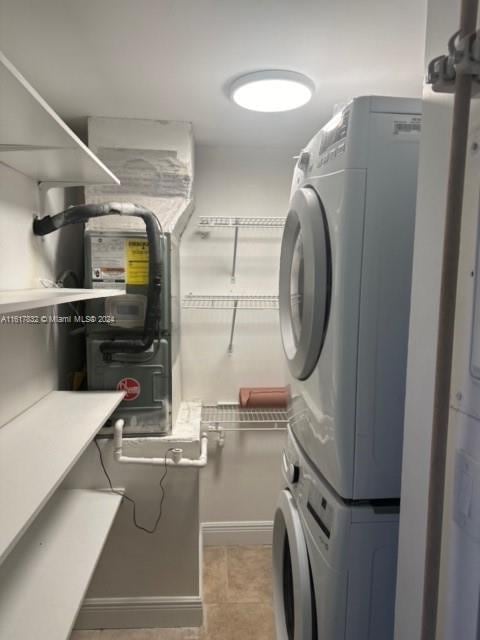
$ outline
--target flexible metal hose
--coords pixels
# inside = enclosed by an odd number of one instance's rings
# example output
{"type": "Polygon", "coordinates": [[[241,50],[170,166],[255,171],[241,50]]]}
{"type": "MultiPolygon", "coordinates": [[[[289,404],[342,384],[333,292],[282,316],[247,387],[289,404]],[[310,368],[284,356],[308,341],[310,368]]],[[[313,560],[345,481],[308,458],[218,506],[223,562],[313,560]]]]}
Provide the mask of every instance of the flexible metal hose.
{"type": "Polygon", "coordinates": [[[149,245],[149,277],[146,312],[142,338],[124,338],[109,340],[102,343],[100,348],[105,360],[111,360],[114,354],[136,354],[145,352],[150,348],[158,336],[161,313],[161,307],[160,296],[162,288],[162,246],[159,222],[154,213],[144,207],[129,203],[120,203],[113,202],[101,204],[89,204],[74,206],[53,216],[46,216],[40,219],[36,218],[33,223],[33,233],[42,236],[50,233],[68,225],[84,223],[93,218],[111,215],[133,216],[141,218],[145,224],[147,237],[149,245]]]}

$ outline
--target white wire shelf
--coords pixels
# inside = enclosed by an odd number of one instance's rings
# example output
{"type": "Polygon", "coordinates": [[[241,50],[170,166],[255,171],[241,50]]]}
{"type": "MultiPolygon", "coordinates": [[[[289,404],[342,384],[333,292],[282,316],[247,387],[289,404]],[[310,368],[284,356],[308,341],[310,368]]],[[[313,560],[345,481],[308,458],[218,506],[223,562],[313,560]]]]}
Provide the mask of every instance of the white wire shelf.
{"type": "Polygon", "coordinates": [[[212,405],[203,405],[201,422],[203,426],[215,431],[221,427],[221,431],[262,431],[285,430],[288,424],[288,419],[287,410],[276,408],[241,408],[237,403],[227,404],[221,404],[212,405]],[[238,425],[232,428],[232,425],[238,425]]]}
{"type": "Polygon", "coordinates": [[[236,423],[275,423],[285,425],[288,423],[287,411],[285,409],[271,408],[242,408],[236,403],[230,404],[202,405],[202,423],[208,423],[212,424],[217,423],[227,424],[236,423]]]}
{"type": "Polygon", "coordinates": [[[182,299],[182,305],[184,309],[204,310],[232,310],[232,318],[230,334],[230,339],[228,347],[228,353],[233,353],[233,340],[235,331],[237,311],[242,310],[266,311],[278,310],[279,306],[279,301],[278,296],[266,295],[202,295],[189,293],[182,299]]]}
{"type": "MultiPolygon", "coordinates": [[[[280,229],[284,228],[286,217],[255,217],[211,216],[200,216],[198,220],[198,226],[203,229],[215,227],[233,229],[234,233],[233,255],[231,273],[231,281],[235,283],[239,230],[240,228],[251,229],[280,229]]],[[[209,234],[204,232],[201,237],[207,238],[209,234]]]]}
{"type": "Polygon", "coordinates": [[[278,310],[278,296],[268,295],[200,295],[191,293],[184,296],[182,306],[187,309],[220,310],[278,310]]]}
{"type": "Polygon", "coordinates": [[[200,216],[198,220],[198,225],[201,227],[246,228],[284,228],[286,217],[239,217],[217,216],[200,216]]]}

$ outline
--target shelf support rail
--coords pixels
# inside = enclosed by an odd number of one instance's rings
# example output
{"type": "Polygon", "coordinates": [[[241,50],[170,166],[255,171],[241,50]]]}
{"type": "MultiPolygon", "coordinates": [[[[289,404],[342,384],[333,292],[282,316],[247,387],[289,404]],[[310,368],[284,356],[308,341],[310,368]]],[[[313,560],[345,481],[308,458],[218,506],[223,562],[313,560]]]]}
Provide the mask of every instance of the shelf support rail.
{"type": "Polygon", "coordinates": [[[228,353],[231,354],[233,353],[233,343],[236,321],[238,305],[238,299],[235,299],[234,302],[232,317],[232,323],[231,327],[230,338],[228,348],[228,353]]]}
{"type": "Polygon", "coordinates": [[[238,224],[235,225],[234,237],[233,258],[232,265],[231,280],[233,284],[235,282],[236,268],[237,257],[238,241],[239,228],[238,224]]]}

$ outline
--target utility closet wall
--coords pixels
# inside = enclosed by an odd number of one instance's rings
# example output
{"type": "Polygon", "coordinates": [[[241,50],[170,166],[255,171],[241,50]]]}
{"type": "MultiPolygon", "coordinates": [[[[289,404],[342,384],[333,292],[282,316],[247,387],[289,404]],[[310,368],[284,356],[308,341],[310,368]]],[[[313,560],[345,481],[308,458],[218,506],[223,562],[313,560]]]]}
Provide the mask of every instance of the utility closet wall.
{"type": "MultiPolygon", "coordinates": [[[[287,215],[291,179],[294,163],[292,150],[280,149],[204,146],[196,147],[195,212],[182,239],[181,250],[181,294],[218,294],[277,295],[281,229],[240,229],[235,282],[231,281],[234,229],[199,229],[199,216],[230,216],[277,217],[287,215]]],[[[243,386],[281,386],[288,382],[281,342],[277,311],[238,311],[233,342],[233,353],[228,353],[232,316],[232,311],[182,309],[182,336],[183,394],[185,400],[200,400],[205,404],[237,401],[239,388],[243,386]]],[[[274,509],[280,484],[280,459],[286,436],[285,432],[246,431],[241,433],[228,432],[224,448],[218,448],[214,437],[210,438],[208,467],[202,471],[200,510],[206,544],[269,542],[274,509]]]]}
{"type": "MultiPolygon", "coordinates": [[[[0,289],[41,288],[40,279],[55,280],[67,266],[72,267],[69,255],[77,237],[76,230],[66,229],[43,239],[32,236],[33,214],[54,213],[64,208],[64,192],[59,189],[49,191],[42,203],[36,182],[20,173],[0,163],[0,289]]],[[[0,317],[0,350],[2,355],[0,367],[0,385],[2,389],[0,408],[0,424],[4,424],[36,402],[52,390],[68,386],[67,374],[63,366],[64,358],[58,346],[65,336],[58,324],[8,324],[0,317]]],[[[34,315],[54,314],[55,308],[35,310],[34,315]]],[[[63,307],[57,307],[56,313],[61,316],[63,307]]]]}

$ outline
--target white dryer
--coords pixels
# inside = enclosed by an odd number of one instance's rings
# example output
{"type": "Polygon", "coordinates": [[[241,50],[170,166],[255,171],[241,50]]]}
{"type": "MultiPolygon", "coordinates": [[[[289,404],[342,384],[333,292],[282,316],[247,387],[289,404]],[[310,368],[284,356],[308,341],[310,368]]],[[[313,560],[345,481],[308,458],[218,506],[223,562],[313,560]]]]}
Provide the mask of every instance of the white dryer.
{"type": "Polygon", "coordinates": [[[273,549],[273,567],[276,640],[393,640],[396,569],[398,539],[399,501],[386,501],[373,505],[369,503],[352,506],[340,499],[322,479],[303,454],[290,433],[283,460],[285,487],[280,496],[274,522],[273,549]]]}
{"type": "Polygon", "coordinates": [[[280,273],[280,322],[284,349],[293,380],[290,413],[292,430],[302,448],[323,476],[344,499],[377,499],[398,497],[400,493],[404,398],[415,209],[418,147],[421,118],[421,104],[419,100],[381,97],[359,97],[343,108],[311,141],[300,155],[294,174],[291,199],[282,242],[280,273]]]}

